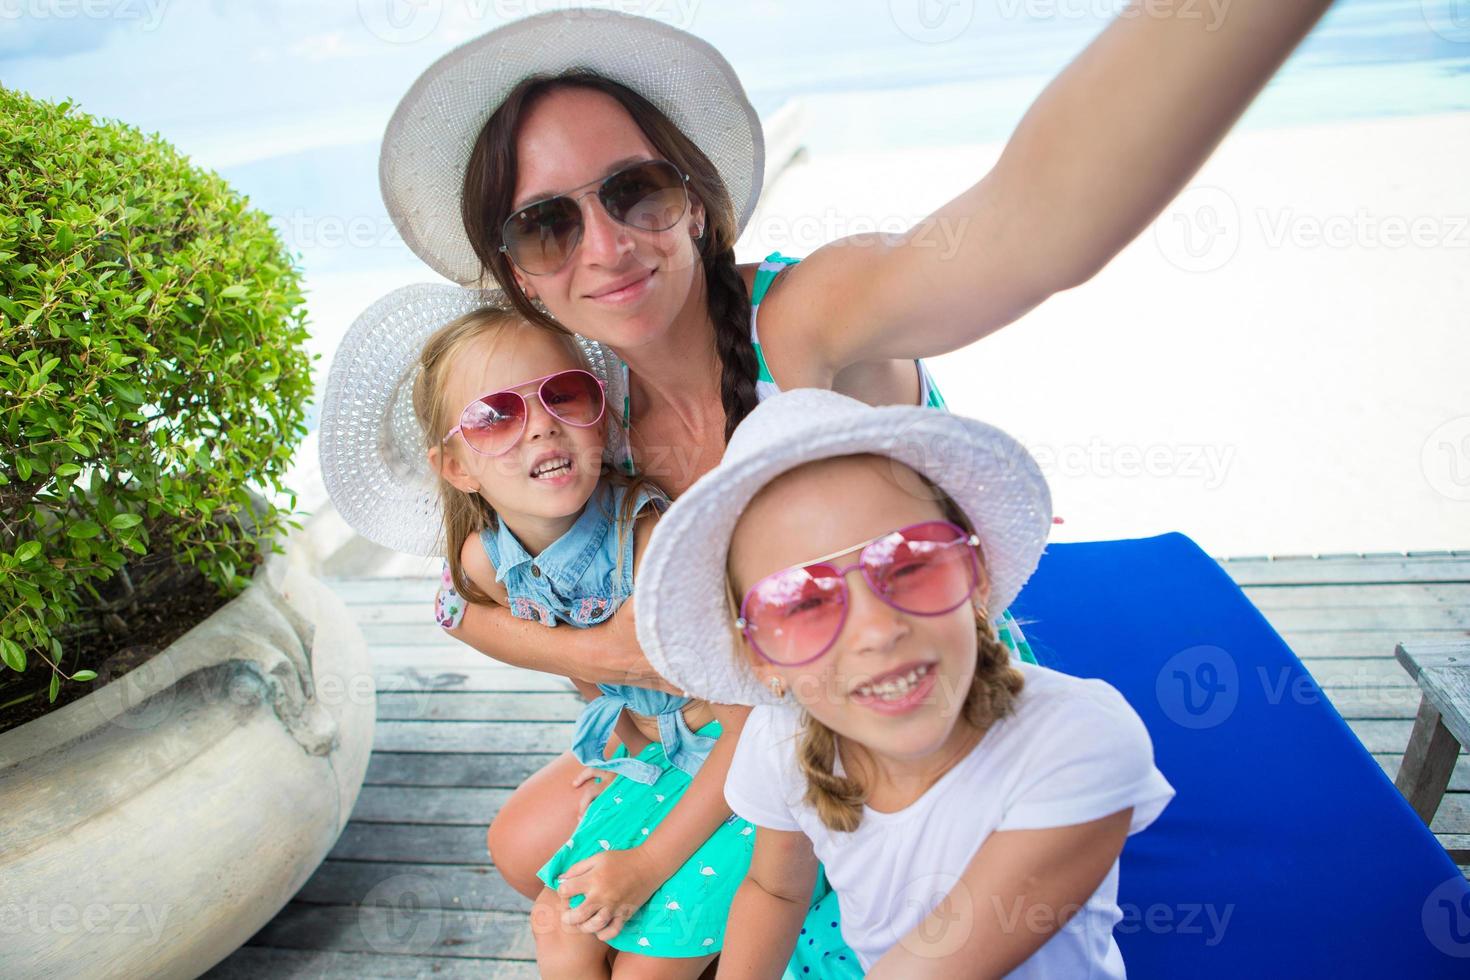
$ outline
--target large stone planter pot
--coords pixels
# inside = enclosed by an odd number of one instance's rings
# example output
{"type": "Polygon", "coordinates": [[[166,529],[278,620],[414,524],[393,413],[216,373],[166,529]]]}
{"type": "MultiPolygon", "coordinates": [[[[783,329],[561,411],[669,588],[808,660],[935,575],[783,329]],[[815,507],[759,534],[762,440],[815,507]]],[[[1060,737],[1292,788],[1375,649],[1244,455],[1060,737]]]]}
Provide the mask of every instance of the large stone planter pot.
{"type": "Polygon", "coordinates": [[[319,865],[344,827],[362,784],[371,748],[375,711],[374,685],[364,639],[337,596],[307,572],[305,543],[295,540],[259,568],[251,587],[145,664],[68,706],[0,735],[0,977],[195,977],[235,950],[279,910],[319,865]]]}

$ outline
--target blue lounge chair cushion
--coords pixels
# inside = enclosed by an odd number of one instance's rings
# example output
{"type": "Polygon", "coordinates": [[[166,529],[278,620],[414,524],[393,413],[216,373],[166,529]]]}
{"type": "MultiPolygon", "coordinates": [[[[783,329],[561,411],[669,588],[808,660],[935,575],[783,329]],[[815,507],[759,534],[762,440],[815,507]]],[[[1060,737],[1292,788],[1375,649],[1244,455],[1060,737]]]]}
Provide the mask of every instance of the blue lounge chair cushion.
{"type": "Polygon", "coordinates": [[[1126,696],[1151,732],[1157,764],[1178,792],[1156,824],[1127,842],[1121,862],[1119,902],[1125,914],[1115,932],[1131,978],[1397,977],[1470,977],[1470,885],[1319,689],[1289,648],[1218,564],[1181,533],[1137,540],[1052,545],[1013,608],[1040,663],[1072,675],[1103,678],[1126,696]]]}

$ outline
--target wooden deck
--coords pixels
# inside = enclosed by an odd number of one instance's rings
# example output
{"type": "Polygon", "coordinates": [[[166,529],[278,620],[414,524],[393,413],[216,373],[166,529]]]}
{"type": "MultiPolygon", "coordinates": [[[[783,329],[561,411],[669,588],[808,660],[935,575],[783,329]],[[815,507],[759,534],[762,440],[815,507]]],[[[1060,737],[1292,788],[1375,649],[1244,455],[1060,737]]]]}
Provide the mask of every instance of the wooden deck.
{"type": "MultiPolygon", "coordinates": [[[[270,976],[520,978],[536,976],[526,900],[513,892],[489,865],[484,838],[490,820],[516,784],[568,746],[571,724],[582,704],[567,681],[491,662],[441,634],[425,615],[431,579],[335,579],[332,584],[357,615],[371,647],[379,698],[374,749],[364,787],[343,835],[323,864],[288,905],[244,946],[207,975],[213,978],[270,976]]],[[[1222,564],[1295,650],[1356,733],[1391,777],[1397,770],[1419,701],[1417,688],[1393,658],[1396,641],[1470,639],[1470,552],[1432,554],[1229,560],[1222,564]]],[[[1447,848],[1470,849],[1470,761],[1462,755],[1432,828],[1447,848]]]]}

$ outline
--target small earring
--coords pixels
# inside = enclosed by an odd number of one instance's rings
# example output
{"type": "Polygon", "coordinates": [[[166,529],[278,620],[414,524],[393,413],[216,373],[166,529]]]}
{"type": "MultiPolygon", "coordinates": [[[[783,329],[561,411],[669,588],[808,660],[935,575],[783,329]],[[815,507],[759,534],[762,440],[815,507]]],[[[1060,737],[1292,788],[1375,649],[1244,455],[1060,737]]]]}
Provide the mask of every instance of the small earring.
{"type": "Polygon", "coordinates": [[[767,685],[773,695],[778,699],[784,699],[786,692],[786,688],[784,683],[779,677],[773,676],[767,679],[767,685]]]}
{"type": "Polygon", "coordinates": [[[700,239],[703,235],[704,229],[702,225],[700,225],[693,230],[691,237],[695,239],[700,239]]]}

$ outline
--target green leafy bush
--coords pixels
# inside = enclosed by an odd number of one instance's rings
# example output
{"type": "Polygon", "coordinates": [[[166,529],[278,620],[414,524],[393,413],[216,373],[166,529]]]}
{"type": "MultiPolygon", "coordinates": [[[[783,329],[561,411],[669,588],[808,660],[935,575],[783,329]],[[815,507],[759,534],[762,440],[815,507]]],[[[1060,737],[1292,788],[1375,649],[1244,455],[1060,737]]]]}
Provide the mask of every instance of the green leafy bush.
{"type": "Polygon", "coordinates": [[[55,701],[61,679],[93,680],[85,649],[88,624],[119,621],[117,595],[129,596],[163,568],[193,567],[225,595],[245,587],[261,540],[271,540],[291,514],[272,505],[253,513],[248,486],[288,496],[280,481],[303,434],[310,375],[300,270],[266,219],[217,175],[195,167],[161,138],[0,87],[0,656],[12,671],[50,671],[49,700],[55,701]]]}

